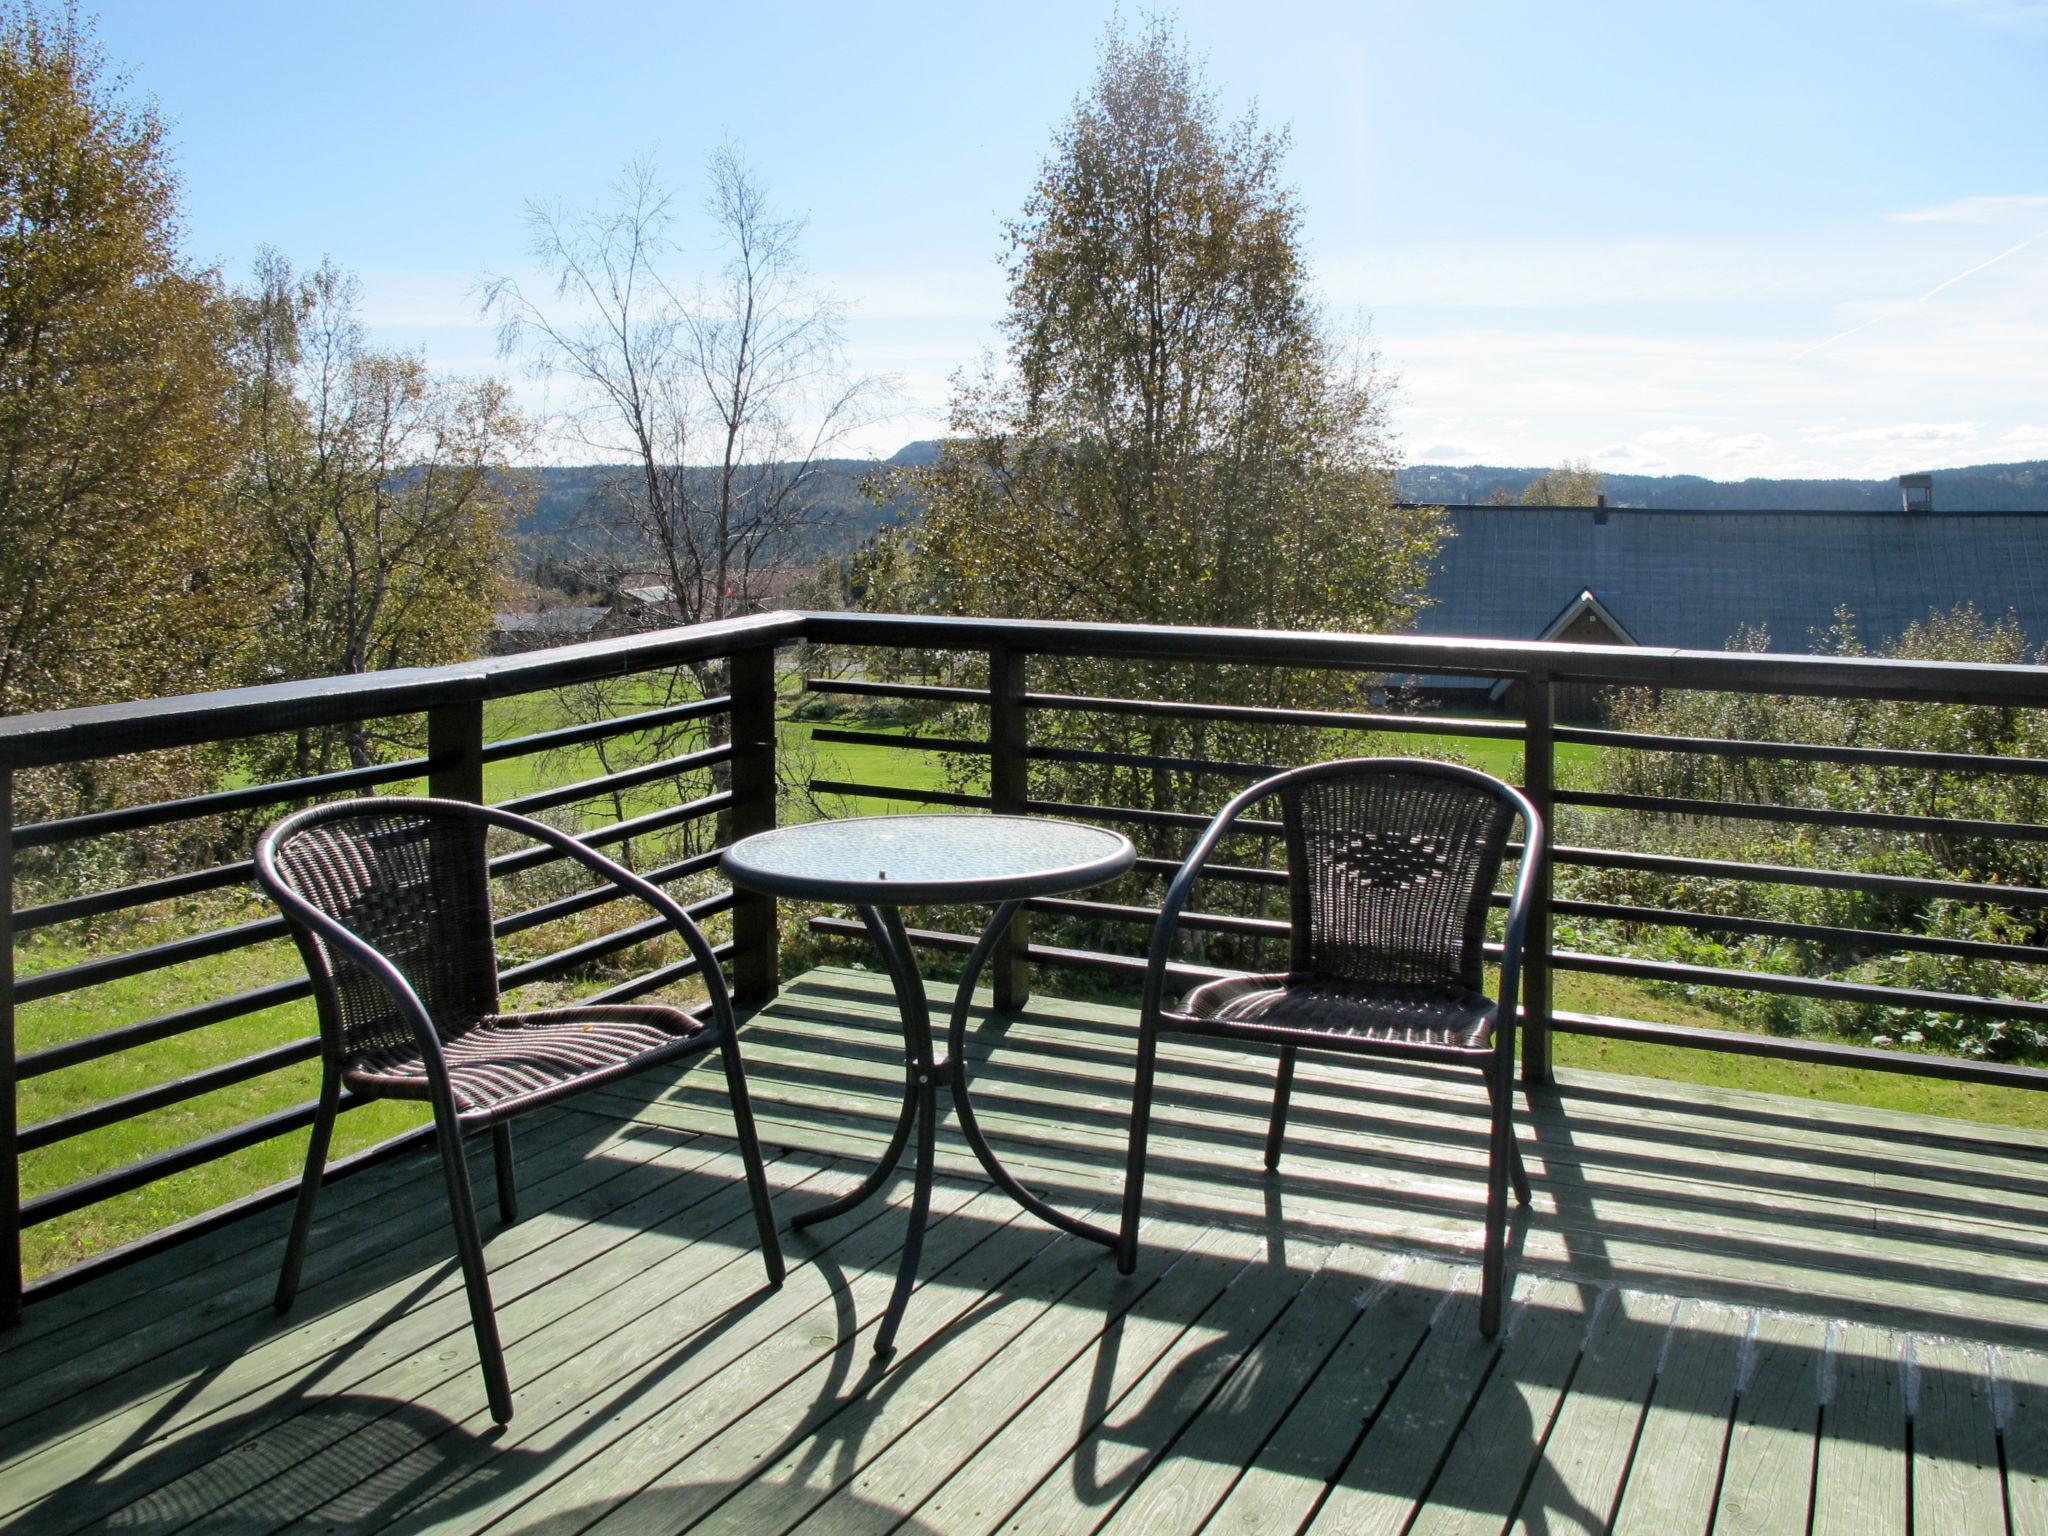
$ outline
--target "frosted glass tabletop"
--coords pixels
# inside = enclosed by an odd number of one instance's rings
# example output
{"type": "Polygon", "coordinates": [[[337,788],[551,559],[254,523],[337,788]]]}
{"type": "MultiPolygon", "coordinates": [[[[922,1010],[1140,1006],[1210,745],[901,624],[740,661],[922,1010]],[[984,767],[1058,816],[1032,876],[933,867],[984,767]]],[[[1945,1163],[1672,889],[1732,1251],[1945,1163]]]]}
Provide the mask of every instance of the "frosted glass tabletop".
{"type": "Polygon", "coordinates": [[[827,820],[779,828],[743,839],[724,852],[720,865],[733,884],[762,894],[868,905],[995,902],[1079,889],[1105,881],[1129,869],[1136,854],[1127,837],[1105,829],[1044,818],[995,815],[902,815],[827,820]]]}

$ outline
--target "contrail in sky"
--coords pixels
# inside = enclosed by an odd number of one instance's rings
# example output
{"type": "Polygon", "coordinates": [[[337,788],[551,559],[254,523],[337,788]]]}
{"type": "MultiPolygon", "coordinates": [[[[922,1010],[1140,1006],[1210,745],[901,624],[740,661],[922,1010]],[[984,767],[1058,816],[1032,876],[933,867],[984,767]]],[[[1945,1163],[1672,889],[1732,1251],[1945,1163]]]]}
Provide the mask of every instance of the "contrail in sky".
{"type": "MultiPolygon", "coordinates": [[[[2037,233],[1992,257],[1948,278],[1912,301],[1908,308],[1924,304],[1953,285],[2012,256],[2041,238],[2041,232],[2037,233]]],[[[1880,314],[1812,345],[1795,354],[1792,360],[1799,360],[1876,324],[1889,314],[1880,314]]]]}

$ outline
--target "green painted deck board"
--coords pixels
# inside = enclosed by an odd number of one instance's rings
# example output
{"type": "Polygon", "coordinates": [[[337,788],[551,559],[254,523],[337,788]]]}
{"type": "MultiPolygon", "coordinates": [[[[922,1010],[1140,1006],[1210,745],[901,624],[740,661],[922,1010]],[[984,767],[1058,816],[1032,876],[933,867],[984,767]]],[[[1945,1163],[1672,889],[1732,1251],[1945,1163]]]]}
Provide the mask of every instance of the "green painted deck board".
{"type": "Polygon", "coordinates": [[[1100,1529],[1120,1536],[1199,1531],[1239,1478],[1248,1450],[1265,1445],[1303,1392],[1326,1367],[1358,1318],[1358,1293],[1384,1276],[1388,1256],[1361,1273],[1359,1253],[1344,1249],[1327,1257],[1274,1326],[1240,1361],[1189,1427],[1148,1471],[1143,1483],[1100,1529]]]}
{"type": "Polygon", "coordinates": [[[1553,1279],[1539,1282],[1515,1314],[1494,1366],[1451,1446],[1442,1469],[1428,1490],[1427,1505],[1410,1529],[1420,1536],[1457,1536],[1502,1530],[1520,1505],[1520,1494],[1541,1457],[1550,1429],[1575,1375],[1592,1314],[1602,1310],[1592,1289],[1553,1279]]]}
{"type": "Polygon", "coordinates": [[[1750,1311],[1690,1300],[1678,1308],[1659,1364],[1614,1523],[1615,1536],[1665,1536],[1678,1531],[1704,1531],[1709,1527],[1725,1451],[1750,1311]]]}
{"type": "Polygon", "coordinates": [[[864,1531],[884,1532],[926,1500],[976,1454],[1004,1438],[1011,1423],[1036,1396],[1145,1299],[1178,1256],[1207,1247],[1216,1229],[1173,1232],[1171,1251],[1157,1241],[1142,1251],[1138,1268],[1127,1278],[1097,1260],[1085,1280],[1027,1323],[1004,1345],[1000,1368],[976,1370],[941,1407],[899,1437],[810,1513],[795,1529],[813,1536],[851,1536],[864,1531]]]}
{"type": "Polygon", "coordinates": [[[1908,1358],[1908,1403],[1913,1416],[1912,1523],[1915,1532],[1997,1533],[2004,1525],[2004,1499],[1998,1459],[1990,1364],[1985,1346],[1948,1339],[1915,1339],[1908,1358]]]}
{"type": "MultiPolygon", "coordinates": [[[[698,1070],[613,1087],[521,1127],[524,1222],[486,1236],[518,1416],[489,1426],[432,1154],[408,1153],[324,1195],[298,1306],[281,1320],[268,1307],[287,1213],[262,1211],[40,1305],[0,1345],[0,1530],[498,1530],[1107,1531],[1488,1530],[1805,1530],[1882,1532],[1906,1528],[1909,1467],[1916,1530],[2048,1528],[2048,1137],[1577,1071],[1516,1108],[1537,1198],[1514,1232],[1515,1298],[1500,1339],[1475,1336],[1484,1121],[1476,1078],[1344,1063],[1303,1068],[1280,1174],[1260,1169],[1271,1056],[1185,1048],[1164,1061],[1139,1274],[1121,1278],[1101,1248],[1045,1229],[992,1190],[951,1123],[941,1133],[936,1217],[892,1369],[865,1370],[904,1235],[908,1177],[856,1213],[785,1239],[791,1274],[780,1291],[763,1286],[718,1073],[698,1070]]],[[[854,1183],[885,1144],[900,1086],[900,1049],[884,981],[870,972],[817,971],[747,1027],[743,1044],[782,1218],[854,1183]]],[[[1127,1010],[1041,998],[1010,1020],[976,1017],[968,1039],[977,1107],[1019,1177],[1069,1210],[1114,1216],[1135,1029],[1127,1010]]]]}
{"type": "Polygon", "coordinates": [[[1766,1313],[1753,1319],[1723,1469],[1714,1530],[1753,1536],[1804,1536],[1808,1522],[1827,1328],[1821,1320],[1766,1313]]]}
{"type": "Polygon", "coordinates": [[[1514,1531],[1517,1536],[1603,1536],[1611,1524],[1655,1374],[1677,1306],[1673,1298],[1610,1291],[1569,1394],[1552,1425],[1541,1463],[1522,1499],[1514,1531]]]}
{"type": "Polygon", "coordinates": [[[1293,1532],[1312,1514],[1383,1406],[1420,1344],[1458,1271],[1438,1261],[1395,1255],[1356,1299],[1358,1313],[1344,1339],[1213,1515],[1207,1529],[1220,1533],[1293,1532]]]}
{"type": "Polygon", "coordinates": [[[1857,1325],[1838,1325],[1831,1330],[1821,1433],[1815,1471],[1814,1536],[1878,1536],[1907,1530],[1903,1342],[1894,1332],[1857,1325]]]}

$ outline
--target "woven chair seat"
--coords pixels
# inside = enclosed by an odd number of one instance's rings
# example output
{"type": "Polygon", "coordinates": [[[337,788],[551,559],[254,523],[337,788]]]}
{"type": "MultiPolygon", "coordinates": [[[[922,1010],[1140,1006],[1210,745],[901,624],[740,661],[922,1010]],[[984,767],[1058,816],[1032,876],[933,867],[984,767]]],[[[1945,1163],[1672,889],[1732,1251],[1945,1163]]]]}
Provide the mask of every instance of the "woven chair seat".
{"type": "MultiPolygon", "coordinates": [[[[460,1031],[444,1029],[442,1047],[457,1111],[467,1118],[530,1107],[554,1095],[640,1069],[652,1054],[683,1054],[705,1030],[701,1021],[678,1009],[652,1006],[589,1006],[483,1017],[460,1031]]],[[[424,1060],[416,1046],[387,1046],[355,1053],[344,1072],[344,1080],[354,1091],[384,1097],[427,1099],[430,1091],[424,1060]]]]}
{"type": "Polygon", "coordinates": [[[1480,993],[1454,988],[1424,988],[1298,973],[1230,976],[1206,983],[1188,994],[1177,1013],[1186,1024],[1208,1034],[1234,1033],[1269,1041],[1312,1046],[1318,1037],[1342,1042],[1351,1048],[1378,1046],[1436,1051],[1484,1052],[1490,1044],[1495,1004],[1480,993]]]}

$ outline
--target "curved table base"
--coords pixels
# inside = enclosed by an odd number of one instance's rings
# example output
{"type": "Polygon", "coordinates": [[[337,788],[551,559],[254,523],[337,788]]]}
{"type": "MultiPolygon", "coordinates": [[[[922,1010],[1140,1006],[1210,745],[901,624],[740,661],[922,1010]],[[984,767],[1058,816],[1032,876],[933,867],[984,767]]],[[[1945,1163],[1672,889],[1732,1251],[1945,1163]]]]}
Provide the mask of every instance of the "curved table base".
{"type": "Polygon", "coordinates": [[[963,1134],[990,1179],[1028,1211],[1055,1227],[1115,1249],[1117,1233],[1063,1213],[1020,1184],[1001,1164],[979,1126],[968,1093],[965,1033],[975,984],[988,959],[1023,903],[1014,900],[1000,905],[971,952],[957,990],[948,1029],[946,1061],[935,1060],[930,1017],[921,974],[897,908],[864,906],[857,908],[889,975],[902,1017],[907,1055],[904,1097],[896,1126],[880,1161],[855,1190],[793,1217],[792,1226],[802,1227],[847,1212],[878,1192],[896,1170],[914,1126],[919,1134],[910,1224],[894,1288],[875,1340],[874,1353],[878,1361],[892,1354],[895,1336],[915,1280],[930,1206],[938,1115],[936,1093],[941,1073],[945,1075],[963,1134]]]}

